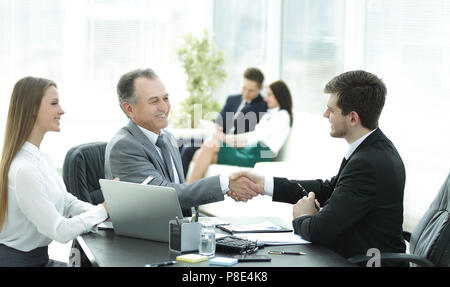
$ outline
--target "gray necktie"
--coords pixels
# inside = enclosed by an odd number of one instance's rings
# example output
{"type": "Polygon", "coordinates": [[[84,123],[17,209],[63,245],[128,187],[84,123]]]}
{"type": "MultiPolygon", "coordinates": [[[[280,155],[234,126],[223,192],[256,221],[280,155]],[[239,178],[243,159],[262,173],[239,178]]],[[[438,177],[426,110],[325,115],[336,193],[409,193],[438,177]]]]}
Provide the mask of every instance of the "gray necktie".
{"type": "Polygon", "coordinates": [[[156,146],[160,147],[161,152],[166,168],[170,177],[171,182],[175,182],[174,175],[172,167],[172,163],[169,150],[168,151],[167,142],[167,137],[165,134],[161,134],[158,138],[156,142],[156,146]]]}

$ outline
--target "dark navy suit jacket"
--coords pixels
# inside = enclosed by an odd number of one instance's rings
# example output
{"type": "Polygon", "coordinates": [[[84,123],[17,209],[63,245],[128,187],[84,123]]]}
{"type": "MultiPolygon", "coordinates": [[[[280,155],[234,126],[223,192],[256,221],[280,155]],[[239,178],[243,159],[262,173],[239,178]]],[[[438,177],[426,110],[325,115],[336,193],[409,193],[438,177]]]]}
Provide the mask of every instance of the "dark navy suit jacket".
{"type": "Polygon", "coordinates": [[[234,118],[233,115],[238,109],[240,105],[243,100],[242,95],[232,95],[228,97],[225,104],[216,120],[216,124],[217,124],[223,127],[223,132],[226,133],[234,127],[234,134],[249,132],[254,130],[256,125],[259,121],[262,116],[267,110],[267,103],[263,99],[261,95],[259,95],[249,103],[245,105],[241,111],[241,113],[238,117],[234,118]],[[255,116],[255,120],[248,114],[249,112],[253,112],[255,116]]]}
{"type": "Polygon", "coordinates": [[[293,225],[295,232],[313,243],[326,246],[347,258],[356,255],[365,255],[370,248],[377,248],[382,252],[388,252],[401,253],[405,252],[405,245],[402,235],[403,211],[403,202],[405,179],[405,169],[402,159],[391,141],[383,134],[381,130],[377,129],[360,144],[347,161],[343,163],[337,175],[326,181],[319,180],[297,181],[280,178],[274,178],[274,189],[273,200],[295,204],[302,196],[297,183],[301,184],[309,192],[314,192],[317,199],[324,208],[313,216],[301,216],[293,220],[293,225]]]}

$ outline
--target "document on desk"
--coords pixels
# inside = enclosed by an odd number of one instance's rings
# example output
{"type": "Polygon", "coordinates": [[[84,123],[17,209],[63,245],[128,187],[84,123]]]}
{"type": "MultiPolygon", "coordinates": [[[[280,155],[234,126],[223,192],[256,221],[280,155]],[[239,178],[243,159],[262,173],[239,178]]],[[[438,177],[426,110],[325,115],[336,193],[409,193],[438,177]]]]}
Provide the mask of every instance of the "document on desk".
{"type": "Polygon", "coordinates": [[[273,233],[286,232],[290,232],[293,230],[291,229],[285,228],[272,223],[268,221],[264,221],[264,222],[253,224],[242,224],[238,225],[236,224],[232,224],[224,226],[216,226],[220,229],[224,230],[224,231],[232,234],[243,233],[273,233]]]}
{"type": "Polygon", "coordinates": [[[293,231],[288,233],[287,232],[279,233],[243,233],[235,234],[234,236],[246,239],[252,241],[258,241],[258,243],[262,243],[266,245],[287,245],[306,244],[310,244],[311,242],[305,240],[300,236],[296,234],[293,231]]]}

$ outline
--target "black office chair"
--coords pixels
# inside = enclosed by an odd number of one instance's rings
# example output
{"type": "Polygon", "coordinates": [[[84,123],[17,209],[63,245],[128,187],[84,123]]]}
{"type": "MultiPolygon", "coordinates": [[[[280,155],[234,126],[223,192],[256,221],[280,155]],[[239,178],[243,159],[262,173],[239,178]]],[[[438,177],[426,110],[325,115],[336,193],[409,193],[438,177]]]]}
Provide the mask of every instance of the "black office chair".
{"type": "MultiPolygon", "coordinates": [[[[412,263],[421,266],[439,266],[450,267],[450,174],[449,174],[438,194],[412,233],[404,232],[405,239],[410,242],[410,254],[396,253],[381,253],[381,263],[389,261],[412,263]]],[[[348,259],[353,263],[358,264],[366,262],[371,258],[365,255],[358,255],[348,259]]]]}
{"type": "Polygon", "coordinates": [[[107,143],[105,142],[95,142],[78,145],[72,148],[67,152],[63,166],[63,179],[67,189],[71,193],[79,199],[90,203],[96,205],[104,201],[103,195],[99,183],[99,179],[104,177],[105,150],[107,143]]]}

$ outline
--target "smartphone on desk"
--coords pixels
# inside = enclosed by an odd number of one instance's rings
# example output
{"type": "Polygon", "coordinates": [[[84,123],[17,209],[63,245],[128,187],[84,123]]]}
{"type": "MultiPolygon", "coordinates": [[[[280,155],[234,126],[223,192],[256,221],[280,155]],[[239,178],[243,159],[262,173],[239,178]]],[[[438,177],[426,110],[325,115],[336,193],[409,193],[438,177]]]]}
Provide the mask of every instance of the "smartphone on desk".
{"type": "Polygon", "coordinates": [[[272,258],[267,255],[256,255],[252,254],[250,255],[237,255],[233,257],[239,260],[237,261],[239,262],[270,262],[272,258]]]}

